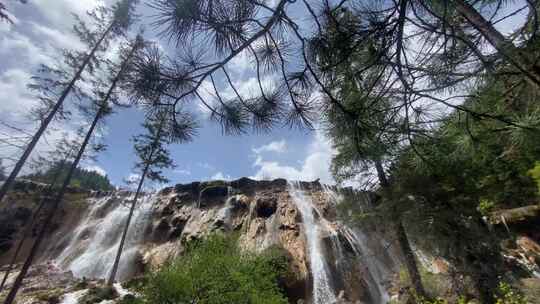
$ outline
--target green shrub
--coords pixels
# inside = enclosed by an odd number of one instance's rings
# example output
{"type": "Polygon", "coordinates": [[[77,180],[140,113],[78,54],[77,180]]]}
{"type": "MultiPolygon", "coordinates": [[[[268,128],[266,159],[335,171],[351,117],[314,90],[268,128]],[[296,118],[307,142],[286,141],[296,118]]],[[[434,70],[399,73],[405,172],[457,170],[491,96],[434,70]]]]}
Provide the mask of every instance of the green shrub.
{"type": "Polygon", "coordinates": [[[496,304],[527,304],[528,302],[525,297],[515,290],[508,284],[503,282],[502,281],[499,285],[497,294],[495,297],[496,300],[496,304]]]}
{"type": "Polygon", "coordinates": [[[224,304],[230,303],[275,304],[286,304],[287,301],[279,289],[277,282],[282,270],[282,261],[273,254],[264,254],[258,255],[241,252],[237,245],[237,239],[220,235],[214,235],[203,241],[199,241],[189,247],[186,253],[159,271],[149,276],[147,285],[143,292],[145,302],[154,304],[177,303],[224,304]]]}
{"type": "Polygon", "coordinates": [[[540,195],[540,161],[537,161],[532,169],[528,171],[528,175],[536,182],[538,190],[538,194],[540,195]]]}
{"type": "Polygon", "coordinates": [[[116,291],[113,287],[95,287],[90,289],[88,293],[82,297],[82,299],[78,302],[81,304],[90,304],[99,303],[105,300],[110,300],[115,299],[118,297],[118,293],[116,291]]]}
{"type": "Polygon", "coordinates": [[[121,300],[116,303],[118,304],[143,304],[144,302],[143,300],[136,297],[130,294],[124,296],[121,300]]]}
{"type": "Polygon", "coordinates": [[[495,207],[495,203],[493,201],[486,199],[481,199],[477,209],[482,215],[488,215],[494,208],[495,207]]]}

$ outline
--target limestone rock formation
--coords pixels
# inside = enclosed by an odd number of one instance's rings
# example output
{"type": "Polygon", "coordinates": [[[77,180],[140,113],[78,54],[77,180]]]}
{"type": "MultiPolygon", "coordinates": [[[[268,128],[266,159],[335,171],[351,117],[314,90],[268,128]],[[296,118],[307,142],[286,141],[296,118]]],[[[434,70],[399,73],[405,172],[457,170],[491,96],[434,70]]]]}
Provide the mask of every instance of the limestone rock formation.
{"type": "MultiPolygon", "coordinates": [[[[325,299],[340,303],[379,303],[388,298],[387,292],[390,278],[397,270],[395,255],[387,250],[382,238],[375,233],[367,233],[348,227],[336,219],[336,200],[339,194],[317,182],[302,182],[293,184],[296,190],[291,191],[292,185],[285,180],[259,181],[244,178],[230,182],[216,181],[181,184],[144,196],[134,218],[120,267],[120,278],[125,280],[146,270],[156,270],[170,259],[181,255],[189,243],[216,232],[235,233],[239,236],[239,244],[244,250],[260,252],[272,247],[282,249],[290,258],[290,274],[282,284],[290,302],[325,303],[325,299]],[[307,209],[300,213],[299,198],[307,209]],[[300,192],[301,196],[290,194],[300,192]],[[308,237],[315,235],[316,239],[308,237]]],[[[74,202],[67,200],[59,222],[64,223],[50,232],[49,241],[40,258],[42,262],[53,259],[66,272],[72,271],[76,278],[103,279],[110,268],[127,210],[126,204],[132,197],[129,192],[111,193],[86,193],[90,198],[83,204],[77,200],[78,210],[70,205],[74,202]]]]}

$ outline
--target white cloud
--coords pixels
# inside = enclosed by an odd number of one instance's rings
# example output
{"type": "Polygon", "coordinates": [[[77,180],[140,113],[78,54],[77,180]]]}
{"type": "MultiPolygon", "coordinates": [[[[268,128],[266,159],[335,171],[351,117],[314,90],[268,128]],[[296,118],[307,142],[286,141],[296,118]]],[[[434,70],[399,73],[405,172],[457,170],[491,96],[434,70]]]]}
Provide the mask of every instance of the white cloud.
{"type": "Polygon", "coordinates": [[[3,117],[8,116],[12,117],[15,116],[20,116],[22,113],[27,114],[30,109],[36,102],[32,95],[27,92],[26,84],[31,80],[31,75],[25,71],[20,69],[10,69],[0,75],[0,111],[3,117]]]}
{"type": "Polygon", "coordinates": [[[136,183],[140,180],[141,176],[140,174],[135,173],[131,173],[131,174],[124,178],[124,179],[128,184],[132,184],[136,183]]]}
{"type": "Polygon", "coordinates": [[[97,165],[90,165],[83,168],[86,169],[86,170],[95,172],[102,176],[107,176],[107,174],[106,170],[101,167],[97,165]]]}
{"type": "Polygon", "coordinates": [[[218,172],[216,173],[210,177],[210,180],[230,180],[232,179],[230,175],[226,175],[221,172],[218,172]]]}
{"type": "Polygon", "coordinates": [[[300,166],[296,167],[282,164],[277,161],[265,160],[261,155],[257,155],[256,159],[253,166],[259,169],[252,178],[257,179],[267,179],[284,178],[290,180],[296,180],[311,181],[320,178],[321,182],[329,184],[335,183],[329,170],[332,157],[335,153],[328,139],[319,130],[308,148],[306,158],[300,164],[300,166]]]}
{"type": "Polygon", "coordinates": [[[49,27],[33,22],[29,22],[32,28],[32,30],[35,34],[44,38],[48,43],[52,43],[55,47],[69,49],[74,49],[81,50],[84,48],[84,44],[72,33],[67,31],[63,31],[49,27]]]}
{"type": "Polygon", "coordinates": [[[176,169],[172,171],[175,173],[181,175],[191,175],[191,171],[186,169],[176,169]]]}
{"type": "Polygon", "coordinates": [[[275,141],[257,148],[253,148],[252,151],[256,154],[260,154],[264,152],[271,152],[282,153],[286,152],[287,148],[287,144],[285,140],[283,139],[279,141],[275,141]]]}
{"type": "Polygon", "coordinates": [[[30,3],[35,6],[38,11],[50,22],[55,25],[64,29],[70,29],[73,22],[72,13],[78,14],[82,17],[86,16],[86,12],[94,8],[99,5],[103,5],[105,2],[98,0],[56,0],[52,1],[50,0],[32,0],[30,3]]]}
{"type": "Polygon", "coordinates": [[[39,45],[28,36],[15,32],[11,32],[8,34],[1,37],[0,44],[0,55],[4,58],[11,58],[15,55],[22,64],[17,66],[32,66],[43,63],[47,63],[51,61],[51,58],[47,55],[48,51],[43,45],[39,45]]]}

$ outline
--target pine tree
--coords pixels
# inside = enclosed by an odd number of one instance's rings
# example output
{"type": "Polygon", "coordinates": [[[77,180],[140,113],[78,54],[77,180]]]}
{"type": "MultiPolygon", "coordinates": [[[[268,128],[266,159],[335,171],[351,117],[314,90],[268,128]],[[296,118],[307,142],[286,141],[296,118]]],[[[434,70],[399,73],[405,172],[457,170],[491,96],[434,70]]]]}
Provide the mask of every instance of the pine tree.
{"type": "Polygon", "coordinates": [[[49,225],[56,213],[64,197],[65,193],[78,166],[91,140],[98,125],[104,117],[112,112],[111,101],[116,99],[116,91],[130,69],[130,65],[137,51],[144,47],[144,42],[139,35],[132,44],[127,48],[120,50],[122,59],[120,65],[113,69],[114,73],[109,77],[110,83],[106,91],[101,90],[102,83],[97,81],[95,91],[95,98],[90,107],[86,109],[87,113],[94,115],[90,126],[84,137],[83,141],[78,148],[78,151],[72,162],[66,175],[62,182],[61,186],[51,202],[51,206],[46,215],[44,222],[41,227],[28,256],[7,297],[4,303],[9,304],[13,303],[17,293],[35,257],[44,238],[49,225]]]}
{"type": "MultiPolygon", "coordinates": [[[[0,21],[4,21],[13,24],[13,22],[10,17],[7,13],[7,8],[5,4],[1,2],[0,3],[0,21]]],[[[26,0],[19,0],[20,3],[25,3],[28,1],[26,0]]]]}
{"type": "Polygon", "coordinates": [[[73,74],[67,75],[68,72],[44,66],[40,69],[48,74],[55,74],[61,78],[67,80],[66,82],[49,79],[38,79],[45,83],[44,91],[48,93],[40,100],[45,102],[47,106],[45,111],[42,111],[43,116],[39,127],[3,185],[0,189],[0,202],[1,202],[41,137],[58,112],[62,110],[65,101],[68,96],[75,88],[77,83],[83,76],[85,70],[92,72],[94,68],[99,66],[100,62],[96,57],[97,53],[103,51],[108,48],[108,43],[115,37],[123,35],[134,21],[134,9],[139,0],[120,0],[110,9],[101,7],[89,13],[89,16],[94,20],[97,30],[91,30],[82,20],[78,18],[78,24],[74,26],[74,31],[89,48],[89,52],[66,52],[65,54],[67,65],[73,67],[73,74]],[[50,98],[51,92],[54,97],[50,98]]]}
{"type": "Polygon", "coordinates": [[[139,159],[138,163],[135,165],[135,169],[141,171],[136,192],[131,205],[127,221],[125,225],[115,260],[108,279],[107,284],[111,287],[115,280],[125,241],[129,230],[132,217],[146,179],[163,183],[169,181],[163,175],[162,170],[174,167],[173,163],[166,146],[174,142],[183,142],[191,140],[194,134],[195,126],[193,122],[189,116],[184,115],[183,121],[179,121],[171,115],[171,109],[165,109],[161,108],[150,114],[143,126],[147,130],[146,134],[139,135],[133,138],[134,144],[135,152],[139,159]]]}
{"type": "Polygon", "coordinates": [[[43,192],[36,208],[32,212],[32,218],[28,224],[19,241],[8,266],[4,273],[2,281],[0,285],[0,293],[4,288],[5,284],[19,256],[20,251],[27,240],[31,236],[32,230],[38,228],[36,226],[37,220],[46,204],[54,193],[55,188],[60,180],[64,171],[68,166],[68,160],[72,157],[78,143],[73,140],[69,140],[66,134],[62,139],[58,149],[55,151],[50,153],[46,159],[47,164],[52,162],[56,165],[51,170],[51,175],[49,180],[47,180],[48,186],[43,192]]]}

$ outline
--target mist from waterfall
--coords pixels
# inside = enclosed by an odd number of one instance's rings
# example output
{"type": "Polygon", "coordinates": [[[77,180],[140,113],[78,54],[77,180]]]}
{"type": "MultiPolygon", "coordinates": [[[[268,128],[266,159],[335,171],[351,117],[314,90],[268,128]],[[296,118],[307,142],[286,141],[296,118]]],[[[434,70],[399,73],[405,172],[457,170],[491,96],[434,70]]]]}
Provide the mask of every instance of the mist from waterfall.
{"type": "Polygon", "coordinates": [[[336,296],[331,284],[328,264],[323,253],[320,232],[321,227],[314,217],[315,210],[313,201],[310,196],[305,194],[301,188],[300,183],[293,182],[289,182],[289,192],[295,205],[301,214],[308,248],[309,262],[313,279],[313,304],[328,304],[337,302],[336,296]]]}
{"type": "MultiPolygon", "coordinates": [[[[112,268],[121,238],[122,233],[128,217],[133,195],[123,195],[115,193],[105,197],[89,199],[89,209],[84,219],[77,227],[71,236],[69,243],[55,261],[62,269],[71,270],[76,277],[101,278],[106,278],[112,268]]],[[[157,197],[156,195],[144,195],[139,200],[131,222],[120,262],[117,279],[122,280],[133,274],[133,266],[138,253],[138,246],[142,241],[147,226],[151,219],[152,206],[157,197]]]]}

